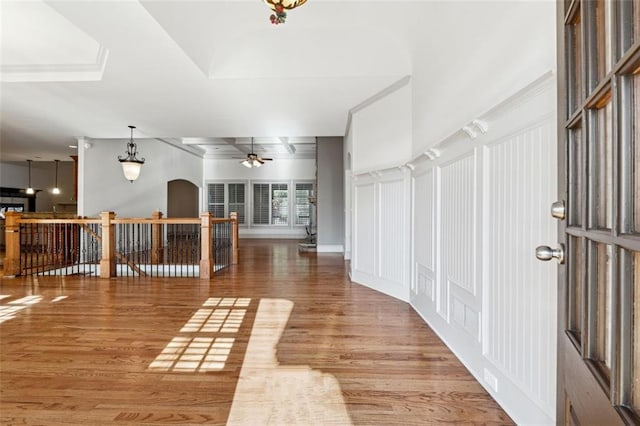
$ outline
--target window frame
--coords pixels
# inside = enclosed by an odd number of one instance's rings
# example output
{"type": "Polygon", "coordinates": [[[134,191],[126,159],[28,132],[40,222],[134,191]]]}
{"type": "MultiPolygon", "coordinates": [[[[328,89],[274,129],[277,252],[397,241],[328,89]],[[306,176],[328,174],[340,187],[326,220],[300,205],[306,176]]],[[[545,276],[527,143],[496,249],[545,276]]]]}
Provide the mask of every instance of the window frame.
{"type": "MultiPolygon", "coordinates": [[[[244,205],[244,222],[239,221],[242,216],[238,214],[238,225],[241,227],[247,227],[248,223],[247,219],[248,211],[250,211],[249,204],[247,201],[249,195],[248,190],[249,182],[246,180],[241,180],[233,179],[231,180],[211,180],[206,182],[206,207],[207,211],[213,213],[210,208],[211,204],[209,198],[210,191],[209,190],[209,185],[224,185],[224,208],[224,217],[228,218],[232,211],[237,211],[237,209],[232,210],[229,204],[240,205],[244,205]],[[244,203],[230,203],[230,194],[229,185],[242,185],[244,188],[244,203]]],[[[214,203],[214,205],[219,205],[222,203],[214,203]]]]}

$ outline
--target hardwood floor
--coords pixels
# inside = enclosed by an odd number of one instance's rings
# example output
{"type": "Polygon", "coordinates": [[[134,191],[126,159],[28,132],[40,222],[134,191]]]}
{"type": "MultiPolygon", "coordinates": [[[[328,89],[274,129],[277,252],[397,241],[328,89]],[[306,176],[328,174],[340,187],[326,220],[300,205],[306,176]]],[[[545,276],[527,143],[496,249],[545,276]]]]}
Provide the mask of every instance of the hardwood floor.
{"type": "Polygon", "coordinates": [[[213,280],[136,278],[104,280],[83,277],[2,279],[0,292],[0,424],[78,424],[85,425],[130,424],[242,424],[250,425],[331,424],[421,425],[426,424],[513,424],[509,418],[408,305],[348,281],[344,260],[339,255],[298,253],[296,242],[241,240],[240,264],[216,275],[213,280]]]}

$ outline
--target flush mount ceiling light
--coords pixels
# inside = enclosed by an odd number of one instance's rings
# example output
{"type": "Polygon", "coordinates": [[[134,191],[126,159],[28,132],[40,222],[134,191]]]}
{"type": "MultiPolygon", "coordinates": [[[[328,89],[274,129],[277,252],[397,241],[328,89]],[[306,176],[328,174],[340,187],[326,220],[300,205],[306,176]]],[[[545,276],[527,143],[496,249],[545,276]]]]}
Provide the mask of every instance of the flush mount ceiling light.
{"type": "Polygon", "coordinates": [[[136,156],[137,154],[137,147],[133,140],[133,131],[136,127],[131,125],[127,126],[131,129],[131,136],[129,141],[127,145],[126,157],[118,156],[118,160],[122,165],[124,175],[126,179],[132,182],[138,178],[139,176],[142,164],[145,162],[145,158],[138,159],[136,156]]]}
{"type": "Polygon", "coordinates": [[[251,151],[247,154],[247,158],[241,162],[242,165],[248,168],[256,167],[260,167],[266,161],[272,161],[272,158],[262,158],[254,153],[253,144],[254,141],[252,136],[251,141],[251,151]]]}
{"type": "Polygon", "coordinates": [[[31,184],[31,164],[32,160],[26,160],[28,163],[28,187],[26,190],[26,194],[31,195],[35,194],[35,192],[31,184]]]}
{"type": "Polygon", "coordinates": [[[275,13],[270,16],[270,20],[272,24],[277,25],[285,23],[287,15],[285,10],[291,10],[306,3],[307,0],[263,0],[275,13]]]}
{"type": "Polygon", "coordinates": [[[58,186],[58,172],[59,160],[54,160],[55,162],[55,186],[52,191],[53,194],[57,195],[61,193],[61,192],[58,186]]]}

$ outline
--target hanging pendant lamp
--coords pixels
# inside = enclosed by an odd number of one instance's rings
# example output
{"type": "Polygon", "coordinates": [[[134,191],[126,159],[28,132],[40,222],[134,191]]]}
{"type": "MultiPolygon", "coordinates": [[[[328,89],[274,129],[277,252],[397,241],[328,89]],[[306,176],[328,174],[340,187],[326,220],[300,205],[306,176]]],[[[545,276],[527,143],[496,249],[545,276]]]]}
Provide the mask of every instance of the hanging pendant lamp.
{"type": "Polygon", "coordinates": [[[53,194],[57,195],[61,193],[60,189],[58,186],[58,172],[59,160],[54,160],[55,162],[55,186],[52,191],[53,194]]]}
{"type": "Polygon", "coordinates": [[[138,159],[136,156],[137,154],[137,147],[133,139],[133,131],[136,127],[131,125],[127,126],[131,129],[131,134],[130,139],[127,145],[126,157],[118,156],[118,160],[122,165],[124,175],[126,179],[133,183],[139,176],[141,169],[142,164],[145,162],[145,158],[138,159]]]}
{"type": "Polygon", "coordinates": [[[26,160],[28,163],[28,187],[26,190],[26,194],[31,195],[35,194],[35,191],[31,183],[31,164],[32,160],[26,160]]]}

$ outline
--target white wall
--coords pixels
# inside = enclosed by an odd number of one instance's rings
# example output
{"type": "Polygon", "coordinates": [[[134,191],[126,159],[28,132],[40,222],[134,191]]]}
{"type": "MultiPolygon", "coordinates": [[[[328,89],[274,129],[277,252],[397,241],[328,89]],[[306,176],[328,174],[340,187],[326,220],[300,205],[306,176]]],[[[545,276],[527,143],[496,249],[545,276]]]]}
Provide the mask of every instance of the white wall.
{"type": "Polygon", "coordinates": [[[515,93],[547,71],[555,68],[555,1],[514,1],[510,2],[490,1],[460,1],[456,2],[432,2],[433,13],[442,13],[438,25],[429,28],[430,34],[443,34],[445,48],[440,49],[437,55],[429,54],[433,48],[433,43],[442,43],[438,37],[426,36],[413,49],[412,95],[413,157],[453,134],[470,121],[515,93]],[[450,28],[455,28],[455,34],[450,33],[450,28]]]}
{"type": "MultiPolygon", "coordinates": [[[[247,168],[239,164],[241,160],[215,159],[204,159],[205,198],[204,204],[206,210],[206,184],[213,182],[244,182],[248,184],[248,190],[245,195],[247,206],[253,202],[251,187],[252,182],[277,182],[288,183],[291,189],[295,181],[316,181],[316,159],[275,159],[258,168],[247,168]]],[[[247,224],[239,226],[239,238],[278,238],[301,239],[307,235],[304,226],[295,226],[291,223],[287,226],[269,226],[251,225],[249,216],[247,216],[247,224]]]]}
{"type": "Polygon", "coordinates": [[[353,113],[351,121],[351,127],[354,133],[351,142],[350,150],[353,162],[352,168],[355,174],[392,167],[410,160],[412,140],[411,133],[411,83],[407,84],[353,113]]]}
{"type": "MultiPolygon", "coordinates": [[[[36,211],[41,212],[52,212],[55,205],[56,211],[70,211],[75,212],[74,181],[74,163],[71,161],[60,161],[58,169],[58,183],[61,193],[56,195],[51,192],[55,184],[55,162],[48,162],[33,161],[31,169],[32,186],[38,191],[36,194],[36,211]]],[[[26,189],[28,182],[28,165],[25,160],[24,162],[4,162],[0,163],[0,186],[10,188],[21,188],[26,189]]]]}
{"type": "Polygon", "coordinates": [[[113,211],[120,217],[150,217],[153,211],[159,210],[166,214],[167,210],[167,182],[176,179],[185,179],[202,188],[203,179],[202,158],[157,140],[136,140],[139,156],[146,158],[139,178],[132,183],[126,180],[123,174],[121,165],[116,157],[123,154],[126,148],[126,141],[100,140],[91,140],[88,148],[79,142],[79,166],[84,180],[83,185],[79,185],[78,204],[80,214],[87,216],[97,216],[103,211],[113,211]]]}

